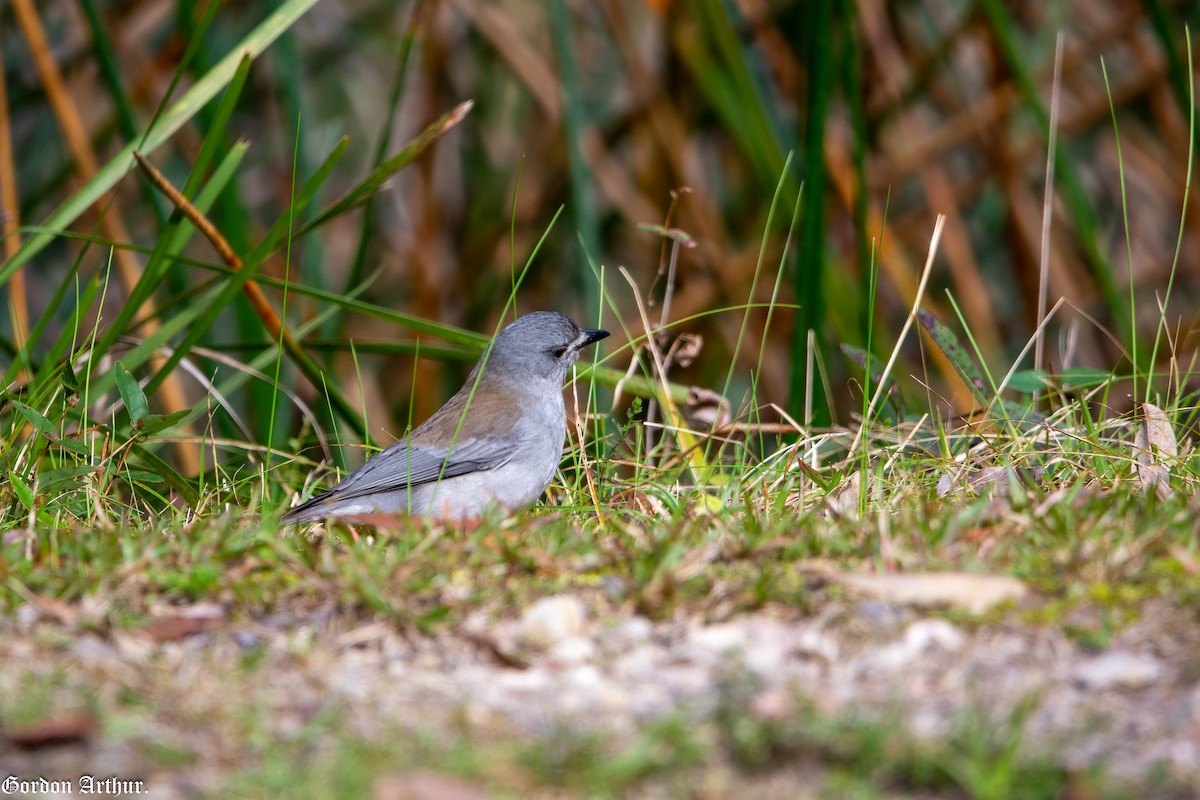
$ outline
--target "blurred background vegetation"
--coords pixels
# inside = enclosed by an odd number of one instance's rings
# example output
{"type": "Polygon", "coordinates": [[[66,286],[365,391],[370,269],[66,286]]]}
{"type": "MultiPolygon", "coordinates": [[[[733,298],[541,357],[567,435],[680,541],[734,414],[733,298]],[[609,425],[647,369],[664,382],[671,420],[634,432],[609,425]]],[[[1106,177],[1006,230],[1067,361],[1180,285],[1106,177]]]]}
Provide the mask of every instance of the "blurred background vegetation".
{"type": "MultiPolygon", "coordinates": [[[[662,303],[668,245],[643,225],[665,225],[688,233],[697,246],[680,251],[670,313],[673,330],[702,335],[704,349],[671,376],[682,383],[722,389],[731,362],[738,377],[731,392],[735,404],[753,380],[758,403],[775,403],[801,418],[811,329],[819,368],[813,423],[853,423],[862,371],[838,352],[839,342],[890,352],[915,292],[937,213],[948,218],[924,307],[960,331],[956,304],[983,359],[1002,375],[1035,330],[1056,34],[1064,35],[1048,295],[1069,302],[1052,321],[1045,366],[1130,372],[1136,321],[1137,370],[1189,369],[1200,339],[1200,205],[1187,189],[1192,118],[1186,29],[1200,21],[1200,3],[1106,0],[440,0],[440,2],[317,1],[252,63],[226,126],[218,117],[220,95],[192,117],[150,157],[176,186],[183,187],[204,146],[214,164],[249,143],[208,216],[242,258],[255,249],[343,136],[346,150],[296,225],[356,185],[379,163],[460,102],[474,109],[362,208],[337,216],[265,257],[260,272],[429,320],[489,333],[496,325],[514,279],[539,240],[547,236],[517,296],[519,312],[548,308],[621,331],[623,320],[631,336],[643,333],[632,290],[616,268],[625,267],[648,302],[662,303]],[[1152,350],[1171,275],[1166,344],[1152,350]],[[601,310],[599,274],[614,305],[601,310]]],[[[1,163],[8,264],[37,226],[278,7],[298,4],[250,1],[211,5],[193,0],[14,0],[0,8],[5,95],[1,125],[13,163],[1,163]]],[[[77,324],[86,333],[96,317],[73,315],[72,295],[109,272],[101,330],[128,304],[133,283],[161,241],[173,208],[127,164],[132,174],[18,268],[5,269],[4,360],[14,360],[21,321],[46,331],[27,353],[31,369],[49,355],[56,331],[77,324]]],[[[414,334],[396,321],[292,292],[285,314],[295,328],[332,308],[306,336],[306,348],[384,441],[422,419],[458,386],[473,355],[449,363],[422,337],[422,358],[412,360],[414,334]]],[[[140,305],[113,354],[228,279],[208,242],[194,236],[140,305]]],[[[184,354],[196,375],[210,379],[252,359],[277,339],[240,295],[184,354]]],[[[270,380],[252,380],[227,397],[243,423],[242,437],[278,445],[298,430],[298,415],[277,413],[270,380]]],[[[973,400],[938,351],[914,336],[903,351],[902,376],[918,375],[940,410],[967,413],[973,400]]],[[[209,405],[202,382],[181,376],[174,401],[151,392],[155,410],[209,405]]],[[[322,393],[285,365],[283,381],[323,413],[322,393]]],[[[1133,398],[1110,394],[1115,412],[1127,409],[1133,398]]],[[[283,310],[282,292],[267,287],[267,299],[283,310]]],[[[623,344],[625,330],[604,345],[607,353],[623,344]]]]}

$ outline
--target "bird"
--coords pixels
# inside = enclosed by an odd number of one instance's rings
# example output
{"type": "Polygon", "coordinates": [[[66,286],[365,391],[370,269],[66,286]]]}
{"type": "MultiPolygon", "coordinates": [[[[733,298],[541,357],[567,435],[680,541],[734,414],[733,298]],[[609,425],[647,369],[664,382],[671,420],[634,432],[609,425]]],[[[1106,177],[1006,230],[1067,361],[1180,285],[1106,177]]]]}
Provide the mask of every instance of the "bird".
{"type": "Polygon", "coordinates": [[[492,506],[510,512],[528,506],[540,497],[552,479],[561,460],[566,432],[566,415],[562,387],[568,371],[583,349],[609,336],[606,330],[578,328],[565,314],[541,310],[522,316],[498,332],[461,387],[440,409],[410,433],[371,458],[328,491],[288,510],[281,518],[285,523],[345,519],[376,515],[405,515],[451,520],[468,520],[480,517],[492,506]]]}

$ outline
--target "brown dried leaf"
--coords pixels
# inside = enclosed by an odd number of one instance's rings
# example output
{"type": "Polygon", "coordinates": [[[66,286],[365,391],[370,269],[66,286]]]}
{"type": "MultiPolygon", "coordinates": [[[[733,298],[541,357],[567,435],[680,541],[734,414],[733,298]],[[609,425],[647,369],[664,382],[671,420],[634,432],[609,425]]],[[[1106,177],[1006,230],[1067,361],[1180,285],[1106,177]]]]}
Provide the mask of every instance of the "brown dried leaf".
{"type": "Polygon", "coordinates": [[[849,477],[826,496],[825,503],[828,511],[833,517],[852,519],[858,519],[862,489],[860,472],[856,470],[851,473],[849,477]]]}
{"type": "Polygon", "coordinates": [[[975,469],[965,465],[949,467],[942,474],[937,485],[937,493],[940,498],[958,489],[964,488],[976,495],[991,493],[1001,497],[1008,497],[1013,487],[1013,481],[1025,479],[1034,482],[1041,481],[1045,471],[1043,467],[1034,467],[1027,470],[1014,470],[1011,466],[988,465],[975,469]]]}
{"type": "Polygon", "coordinates": [[[1169,480],[1170,468],[1163,460],[1178,457],[1178,445],[1170,421],[1161,409],[1151,403],[1144,403],[1142,407],[1144,416],[1137,430],[1133,447],[1135,459],[1135,466],[1144,492],[1155,491],[1162,500],[1170,496],[1169,480]]]}
{"type": "Polygon", "coordinates": [[[1010,481],[1011,469],[1001,466],[989,465],[968,474],[967,479],[969,488],[976,494],[982,494],[989,491],[993,491],[1002,496],[1007,496],[1010,489],[1010,481]]]}
{"type": "Polygon", "coordinates": [[[165,615],[152,619],[143,626],[142,631],[158,642],[173,641],[215,629],[223,625],[227,619],[225,609],[217,604],[206,603],[178,609],[178,613],[165,615]]]}
{"type": "Polygon", "coordinates": [[[99,727],[97,718],[89,712],[81,711],[74,713],[47,717],[30,725],[11,726],[4,729],[2,737],[15,747],[26,750],[35,750],[49,747],[83,742],[95,734],[99,727]]]}
{"type": "Polygon", "coordinates": [[[52,617],[63,625],[70,627],[75,627],[81,618],[80,610],[75,606],[55,598],[30,594],[25,598],[42,614],[52,617]]]}
{"type": "Polygon", "coordinates": [[[630,492],[631,505],[648,516],[655,517],[670,517],[670,512],[661,499],[654,495],[635,489],[630,492]]]}
{"type": "Polygon", "coordinates": [[[889,574],[866,574],[829,571],[821,573],[823,577],[859,593],[884,602],[923,606],[958,606],[976,614],[984,612],[1005,601],[1022,599],[1028,592],[1027,586],[1021,581],[1012,577],[979,573],[957,573],[953,572],[889,574]]]}
{"type": "Polygon", "coordinates": [[[159,642],[174,641],[211,630],[219,626],[220,621],[202,618],[193,618],[176,616],[157,619],[149,622],[141,629],[149,636],[159,642]]]}

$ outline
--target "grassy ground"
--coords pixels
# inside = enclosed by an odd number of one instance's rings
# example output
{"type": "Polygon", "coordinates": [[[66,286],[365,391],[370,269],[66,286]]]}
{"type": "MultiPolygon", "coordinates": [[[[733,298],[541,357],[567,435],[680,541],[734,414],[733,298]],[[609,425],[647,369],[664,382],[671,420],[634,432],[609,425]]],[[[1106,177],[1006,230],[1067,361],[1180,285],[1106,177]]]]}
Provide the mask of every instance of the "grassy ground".
{"type": "MultiPolygon", "coordinates": [[[[1151,3],[1131,23],[1086,30],[1059,78],[1045,32],[1028,36],[997,2],[932,16],[919,4],[837,6],[827,39],[795,41],[791,7],[748,23],[730,3],[681,6],[446,3],[394,21],[394,8],[325,3],[339,13],[302,28],[313,0],[247,5],[245,16],[180,2],[176,23],[122,7],[113,26],[85,1],[67,55],[36,46],[38,24],[72,32],[72,17],[11,3],[39,86],[0,99],[0,130],[17,133],[20,203],[5,195],[1,282],[9,291],[0,418],[0,781],[6,794],[78,796],[94,778],[144,782],[154,797],[1153,798],[1200,795],[1200,515],[1192,238],[1193,72],[1185,26],[1151,3]],[[556,481],[537,507],[463,528],[402,519],[377,527],[280,526],[280,514],[405,427],[387,404],[407,401],[407,422],[419,422],[449,394],[506,314],[556,307],[614,332],[568,388],[569,447],[556,481]],[[1059,124],[1037,93],[1073,80],[1064,119],[1089,137],[1059,148],[1062,219],[1038,246],[1037,197],[1054,175],[1012,174],[1059,124]],[[112,114],[91,129],[56,70],[96,62],[88,77],[112,114]],[[1079,67],[1116,38],[1152,58],[1079,67]],[[157,28],[165,50],[137,59],[124,36],[157,28]],[[331,118],[362,123],[353,146],[328,134],[331,118]],[[41,150],[47,124],[62,130],[69,157],[41,150]],[[629,47],[636,26],[656,33],[658,51],[629,47]],[[966,158],[953,149],[964,131],[982,131],[966,158]],[[1102,213],[1126,238],[1103,248],[1102,213]],[[405,214],[386,195],[402,177],[405,214]],[[976,52],[992,52],[999,67],[979,71],[976,52]],[[1042,294],[1068,299],[1033,313],[1042,294]]],[[[12,163],[12,136],[0,137],[0,166],[12,163]]]]}
{"type": "MultiPolygon", "coordinates": [[[[708,491],[687,484],[689,469],[620,469],[616,450],[591,463],[592,487],[571,468],[543,507],[467,530],[407,523],[387,531],[281,529],[276,521],[286,496],[258,507],[213,496],[203,519],[167,508],[141,519],[114,511],[70,523],[9,527],[4,544],[3,717],[9,739],[3,761],[19,777],[100,773],[141,778],[178,795],[414,796],[462,791],[464,796],[774,796],[951,797],[1188,795],[1200,778],[1178,752],[1199,746],[1193,727],[1162,725],[1196,689],[1200,570],[1196,565],[1195,459],[1161,460],[1171,473],[1165,498],[1143,490],[1133,466],[1137,422],[1131,420],[1091,439],[1060,421],[1050,426],[1062,443],[965,433],[982,462],[1015,465],[970,488],[965,479],[947,486],[952,460],[922,448],[920,431],[877,430],[863,460],[835,467],[784,468],[715,468],[708,491]],[[1083,665],[1099,654],[1120,651],[1149,656],[1155,669],[1089,685],[1083,665]],[[916,624],[940,619],[961,636],[895,664],[891,654],[916,624]],[[769,639],[817,630],[822,644],[789,649],[776,676],[749,668],[769,639]],[[657,649],[665,670],[621,677],[620,655],[641,646],[657,649]],[[541,623],[527,617],[541,598],[578,599],[585,622],[575,622],[569,605],[541,623]],[[678,691],[668,676],[671,663],[689,663],[701,672],[698,692],[678,691]],[[843,575],[913,575],[919,584],[901,588],[844,582],[843,575]],[[730,625],[742,632],[707,663],[694,648],[730,625]],[[585,666],[611,680],[586,692],[560,682],[585,666]],[[987,578],[1015,577],[1025,590],[995,604],[987,578]],[[946,590],[931,573],[966,572],[980,580],[946,590]],[[1024,670],[1030,678],[1022,693],[1002,689],[999,676],[1024,670]],[[595,643],[577,658],[554,649],[561,638],[595,643]],[[785,665],[810,663],[817,651],[830,661],[809,678],[785,665]],[[673,698],[640,713],[629,699],[662,693],[673,698]],[[650,637],[621,639],[630,620],[645,620],[650,637]],[[1060,648],[1049,668],[1037,642],[1050,639],[1060,648]],[[626,698],[598,709],[589,704],[607,691],[626,698]],[[884,434],[909,441],[905,447],[883,445],[884,434]]],[[[93,487],[81,486],[40,502],[35,516],[60,503],[106,504],[93,487]]],[[[239,491],[261,496],[257,477],[239,491]]],[[[850,443],[849,432],[823,441],[850,443]]]]}

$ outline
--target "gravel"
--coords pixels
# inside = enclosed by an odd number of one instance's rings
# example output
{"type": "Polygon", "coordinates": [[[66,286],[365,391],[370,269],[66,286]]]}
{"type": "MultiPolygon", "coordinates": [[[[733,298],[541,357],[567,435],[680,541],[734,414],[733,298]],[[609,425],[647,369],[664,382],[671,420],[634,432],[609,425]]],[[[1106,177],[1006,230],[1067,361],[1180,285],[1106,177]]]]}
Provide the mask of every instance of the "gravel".
{"type": "Polygon", "coordinates": [[[949,737],[968,715],[1002,727],[1027,707],[1022,743],[1029,753],[1055,752],[1066,768],[1100,765],[1113,777],[1134,782],[1163,772],[1200,791],[1200,623],[1193,612],[1158,601],[1147,603],[1139,619],[1097,650],[1073,640],[1057,627],[959,623],[873,600],[826,602],[815,617],[787,608],[770,608],[711,623],[685,618],[653,621],[614,606],[598,592],[543,597],[517,617],[496,621],[478,615],[456,630],[430,637],[401,631],[389,622],[325,610],[306,619],[229,621],[224,627],[173,641],[156,642],[134,630],[64,636],[60,623],[35,618],[0,622],[0,693],[13,699],[30,672],[64,674],[64,707],[81,696],[119,719],[94,741],[52,757],[0,744],[0,771],[21,775],[45,775],[47,766],[73,774],[122,766],[132,776],[158,782],[159,797],[191,796],[197,787],[216,788],[228,771],[253,765],[233,730],[249,708],[270,736],[293,737],[324,708],[344,709],[350,732],[367,738],[393,735],[396,727],[434,734],[468,727],[483,735],[541,738],[569,729],[626,738],[665,714],[683,712],[701,724],[729,699],[732,680],[745,713],[761,720],[786,721],[803,702],[824,715],[857,714],[898,721],[917,737],[949,737]],[[173,742],[195,754],[189,766],[155,769],[137,757],[137,743],[173,742]],[[122,698],[131,689],[150,697],[135,716],[123,710],[122,698]],[[251,649],[260,653],[256,668],[243,667],[251,649]]]}

